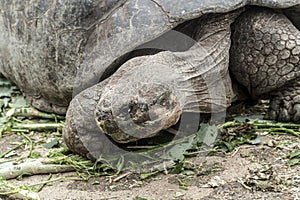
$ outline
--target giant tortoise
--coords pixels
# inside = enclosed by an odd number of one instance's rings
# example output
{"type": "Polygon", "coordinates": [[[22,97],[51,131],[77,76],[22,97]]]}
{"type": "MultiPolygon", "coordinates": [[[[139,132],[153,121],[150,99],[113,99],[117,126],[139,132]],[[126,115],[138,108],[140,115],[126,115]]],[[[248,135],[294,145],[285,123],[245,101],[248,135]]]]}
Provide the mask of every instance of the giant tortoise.
{"type": "Polygon", "coordinates": [[[67,115],[63,136],[68,147],[75,152],[93,159],[97,159],[102,156],[121,153],[125,151],[117,145],[137,141],[143,138],[155,136],[159,132],[180,123],[178,131],[194,133],[198,128],[200,117],[199,113],[212,113],[213,119],[223,114],[233,101],[247,99],[270,99],[269,118],[280,121],[300,121],[300,0],[294,0],[175,0],[79,0],[57,1],[37,0],[11,1],[0,1],[0,72],[13,81],[20,87],[26,98],[34,107],[44,111],[67,115]]]}

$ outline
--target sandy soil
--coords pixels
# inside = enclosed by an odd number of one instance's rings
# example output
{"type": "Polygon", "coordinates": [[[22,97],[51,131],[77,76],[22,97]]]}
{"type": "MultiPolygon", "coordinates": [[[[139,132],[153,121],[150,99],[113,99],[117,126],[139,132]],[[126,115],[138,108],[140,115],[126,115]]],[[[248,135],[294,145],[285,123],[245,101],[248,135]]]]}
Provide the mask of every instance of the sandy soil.
{"type": "MultiPolygon", "coordinates": [[[[124,172],[125,176],[116,181],[113,180],[124,175],[123,173],[112,177],[96,177],[92,178],[88,181],[70,181],[56,182],[45,185],[39,193],[40,199],[75,199],[129,199],[164,199],[203,199],[207,200],[216,199],[278,199],[295,200],[300,198],[300,164],[288,168],[286,155],[293,150],[300,148],[300,139],[294,136],[282,135],[267,135],[262,137],[262,142],[258,145],[244,145],[237,147],[232,153],[217,153],[203,157],[198,156],[190,158],[187,161],[193,165],[193,170],[180,174],[168,174],[160,173],[141,181],[139,174],[128,173],[124,172]]],[[[33,176],[25,177],[20,181],[13,179],[8,182],[18,185],[19,184],[25,185],[32,183],[37,183],[48,179],[48,175],[37,175],[33,176]]],[[[21,139],[15,135],[11,135],[2,138],[0,141],[0,153],[9,147],[9,141],[21,139]]],[[[74,176],[74,173],[70,172],[68,173],[56,174],[51,178],[74,176]]],[[[0,199],[13,199],[6,196],[1,196],[0,199]]]]}

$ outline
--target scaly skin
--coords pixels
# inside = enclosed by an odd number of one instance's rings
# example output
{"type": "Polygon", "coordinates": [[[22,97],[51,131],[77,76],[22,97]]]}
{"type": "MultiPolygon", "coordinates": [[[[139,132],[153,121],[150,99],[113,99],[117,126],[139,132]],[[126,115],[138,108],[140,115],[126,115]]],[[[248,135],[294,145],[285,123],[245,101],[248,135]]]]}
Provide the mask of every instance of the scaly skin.
{"type": "Polygon", "coordinates": [[[270,117],[280,121],[299,121],[299,114],[294,114],[300,112],[299,106],[293,106],[293,102],[287,103],[292,106],[287,106],[286,103],[282,104],[281,100],[285,99],[285,103],[294,100],[299,103],[299,91],[299,87],[300,67],[300,31],[290,22],[286,16],[268,9],[262,9],[258,8],[246,11],[235,22],[232,35],[231,60],[230,69],[238,81],[248,88],[249,93],[254,99],[263,98],[271,100],[270,117]]]}
{"type": "Polygon", "coordinates": [[[271,98],[269,114],[270,117],[278,121],[283,121],[287,122],[291,121],[300,122],[300,78],[295,79],[295,80],[281,88],[278,91],[271,93],[271,98]]]}

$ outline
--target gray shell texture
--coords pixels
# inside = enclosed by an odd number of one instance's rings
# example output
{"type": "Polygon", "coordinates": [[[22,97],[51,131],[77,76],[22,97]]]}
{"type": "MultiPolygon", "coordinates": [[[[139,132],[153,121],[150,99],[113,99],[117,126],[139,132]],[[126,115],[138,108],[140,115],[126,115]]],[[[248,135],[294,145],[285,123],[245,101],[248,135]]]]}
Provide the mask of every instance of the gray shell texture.
{"type": "Polygon", "coordinates": [[[0,1],[0,71],[19,86],[29,102],[34,106],[45,111],[64,114],[72,98],[81,91],[103,80],[110,71],[114,71],[116,60],[140,45],[156,38],[184,21],[199,17],[206,13],[225,13],[247,5],[256,5],[277,8],[286,8],[300,4],[300,0],[195,0],[191,1],[181,0],[105,0],[77,0],[59,1],[37,0],[11,0],[9,1],[0,1]]]}

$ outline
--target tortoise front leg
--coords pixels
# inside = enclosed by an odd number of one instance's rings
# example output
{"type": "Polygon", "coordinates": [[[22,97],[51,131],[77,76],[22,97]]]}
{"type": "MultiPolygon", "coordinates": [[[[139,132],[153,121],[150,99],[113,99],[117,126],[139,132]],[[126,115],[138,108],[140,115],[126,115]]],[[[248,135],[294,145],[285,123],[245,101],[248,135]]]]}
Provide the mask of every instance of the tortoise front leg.
{"type": "Polygon", "coordinates": [[[299,79],[300,75],[300,32],[289,20],[285,15],[271,10],[255,8],[245,12],[239,17],[235,24],[232,36],[233,41],[231,51],[231,64],[230,68],[236,79],[245,86],[247,87],[250,94],[254,99],[270,99],[271,103],[270,110],[270,118],[280,121],[299,121],[300,103],[299,79]]]}

